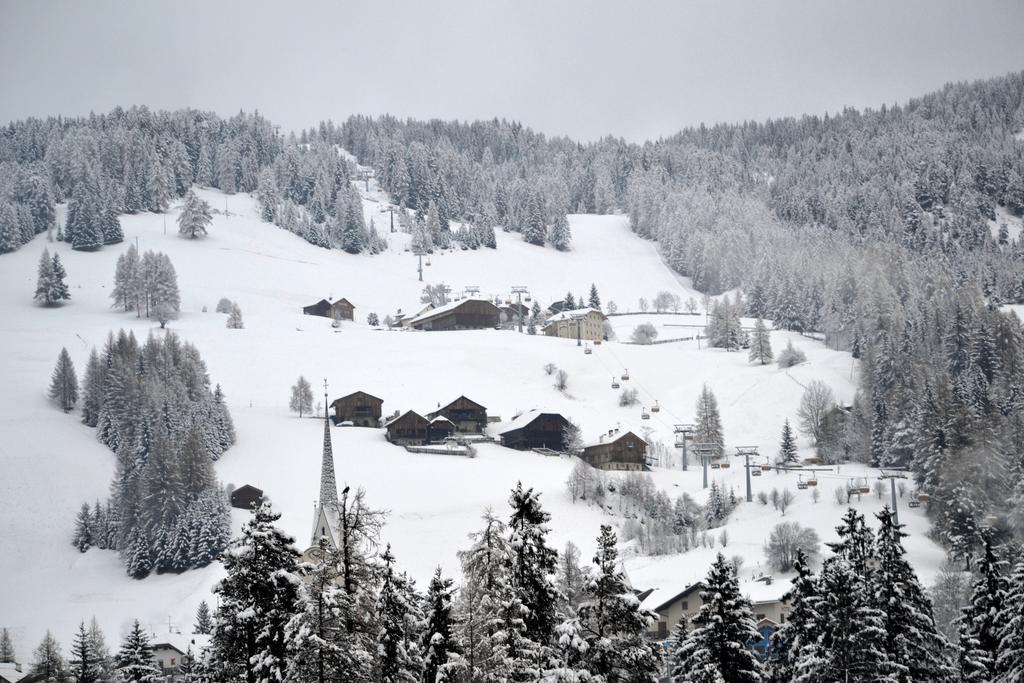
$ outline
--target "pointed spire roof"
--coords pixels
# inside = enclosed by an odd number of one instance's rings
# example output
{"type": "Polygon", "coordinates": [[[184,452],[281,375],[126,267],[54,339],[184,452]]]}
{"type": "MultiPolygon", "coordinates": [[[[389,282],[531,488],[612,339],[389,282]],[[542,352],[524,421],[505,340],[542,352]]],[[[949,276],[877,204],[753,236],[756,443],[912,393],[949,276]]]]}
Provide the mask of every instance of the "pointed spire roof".
{"type": "Polygon", "coordinates": [[[323,445],[319,503],[321,507],[338,502],[338,492],[335,473],[328,411],[326,385],[325,380],[325,413],[323,445]]]}

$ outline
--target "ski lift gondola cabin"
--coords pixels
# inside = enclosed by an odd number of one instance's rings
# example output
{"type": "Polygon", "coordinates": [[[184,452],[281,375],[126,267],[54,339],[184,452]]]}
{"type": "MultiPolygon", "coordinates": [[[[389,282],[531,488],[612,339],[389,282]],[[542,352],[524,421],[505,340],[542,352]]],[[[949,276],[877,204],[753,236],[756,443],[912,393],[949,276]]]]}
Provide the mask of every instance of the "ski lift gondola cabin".
{"type": "Polygon", "coordinates": [[[751,470],[751,476],[758,477],[762,476],[762,468],[752,467],[751,470]]]}
{"type": "Polygon", "coordinates": [[[651,412],[656,413],[660,412],[660,407],[657,400],[651,408],[651,412]]]}
{"type": "Polygon", "coordinates": [[[628,370],[625,370],[621,376],[621,379],[624,381],[629,380],[629,377],[628,370]]]}
{"type": "Polygon", "coordinates": [[[617,380],[613,377],[611,384],[611,388],[614,390],[620,388],[620,385],[617,380]]]}
{"type": "Polygon", "coordinates": [[[584,353],[585,355],[589,355],[593,353],[592,349],[588,346],[587,345],[584,349],[584,353]]]}
{"type": "Polygon", "coordinates": [[[642,409],[641,418],[643,420],[649,420],[650,418],[650,414],[644,409],[642,409]]]}

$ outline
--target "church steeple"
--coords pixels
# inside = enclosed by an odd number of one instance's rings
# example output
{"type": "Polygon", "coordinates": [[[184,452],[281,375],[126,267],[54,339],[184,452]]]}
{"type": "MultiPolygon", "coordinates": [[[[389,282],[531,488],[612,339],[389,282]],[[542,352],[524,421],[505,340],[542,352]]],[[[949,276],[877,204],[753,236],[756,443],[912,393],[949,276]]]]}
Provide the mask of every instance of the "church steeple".
{"type": "Polygon", "coordinates": [[[319,504],[321,508],[338,502],[338,493],[334,466],[330,428],[327,386],[326,378],[324,382],[325,394],[325,414],[322,461],[319,504]]]}

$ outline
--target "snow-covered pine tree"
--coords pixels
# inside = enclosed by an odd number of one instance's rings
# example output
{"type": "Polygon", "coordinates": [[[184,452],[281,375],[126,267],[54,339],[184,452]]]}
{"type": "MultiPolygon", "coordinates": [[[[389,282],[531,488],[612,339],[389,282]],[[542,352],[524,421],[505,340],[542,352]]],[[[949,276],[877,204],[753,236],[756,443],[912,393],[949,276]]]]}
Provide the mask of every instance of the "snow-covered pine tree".
{"type": "Polygon", "coordinates": [[[289,681],[325,683],[342,680],[355,682],[369,680],[373,658],[359,644],[346,627],[346,616],[351,608],[351,600],[340,585],[339,563],[336,551],[330,546],[325,538],[320,538],[316,560],[301,567],[304,580],[300,586],[299,610],[289,622],[286,628],[289,681]]]}
{"type": "Polygon", "coordinates": [[[112,683],[115,679],[115,663],[106,644],[106,640],[97,620],[94,616],[92,617],[88,630],[89,647],[98,672],[98,683],[112,683]]]}
{"type": "Polygon", "coordinates": [[[755,323],[754,332],[750,340],[749,359],[752,362],[757,362],[762,365],[771,363],[773,356],[769,334],[765,324],[762,318],[758,317],[755,323]]]}
{"type": "Polygon", "coordinates": [[[244,329],[244,324],[241,310],[236,301],[232,305],[232,309],[226,321],[226,327],[229,329],[244,329]]]}
{"type": "Polygon", "coordinates": [[[87,190],[84,183],[80,183],[76,187],[69,203],[65,227],[65,240],[71,244],[72,249],[90,251],[99,250],[102,246],[104,241],[101,221],[97,211],[98,200],[93,194],[91,190],[87,190]]]}
{"type": "Polygon", "coordinates": [[[857,511],[851,506],[844,515],[841,524],[835,528],[840,541],[826,544],[835,555],[843,557],[848,561],[859,579],[866,581],[870,579],[874,539],[872,531],[866,526],[864,516],[857,511]]]}
{"type": "MultiPolygon", "coordinates": [[[[1012,681],[1024,681],[1024,562],[1018,562],[1009,581],[1007,593],[1000,618],[1001,628],[999,632],[999,652],[996,662],[996,667],[1000,674],[1001,680],[1012,681]]],[[[2,651],[2,642],[0,642],[0,651],[2,651]]]]}
{"type": "Polygon", "coordinates": [[[656,615],[641,608],[636,597],[626,584],[625,578],[618,565],[617,538],[609,525],[602,525],[597,541],[597,549],[594,559],[595,569],[586,584],[584,598],[578,612],[579,634],[587,644],[583,658],[590,673],[610,681],[628,680],[639,681],[656,681],[661,668],[661,658],[658,646],[647,638],[646,630],[656,615]]]}
{"type": "Polygon", "coordinates": [[[297,565],[299,554],[294,548],[294,540],[274,525],[281,516],[274,512],[269,503],[265,503],[254,511],[252,519],[243,527],[241,536],[233,540],[229,549],[221,556],[227,576],[213,588],[220,601],[215,622],[211,655],[215,675],[231,678],[240,677],[250,681],[284,679],[287,673],[285,627],[298,608],[298,586],[297,565]]]}
{"type": "Polygon", "coordinates": [[[559,596],[553,580],[557,564],[557,551],[547,545],[549,513],[542,509],[538,494],[532,488],[524,490],[520,481],[508,498],[512,511],[508,527],[510,532],[509,545],[512,551],[510,563],[510,585],[521,601],[524,609],[525,636],[541,646],[549,644],[553,638],[559,596]]]}
{"type": "Polygon", "coordinates": [[[717,400],[710,388],[705,384],[698,399],[696,407],[696,423],[693,439],[695,443],[706,443],[715,445],[713,456],[718,457],[724,452],[724,438],[717,400]]]}
{"type": "Polygon", "coordinates": [[[404,579],[395,568],[395,559],[391,552],[389,543],[382,555],[382,580],[376,606],[376,613],[379,624],[378,643],[377,674],[376,678],[382,683],[414,683],[419,680],[421,673],[418,663],[409,651],[410,637],[408,630],[407,618],[410,609],[405,588],[403,584],[404,579]]]}
{"type": "Polygon", "coordinates": [[[750,609],[750,602],[741,594],[734,565],[719,552],[705,580],[701,596],[703,603],[698,612],[691,620],[693,626],[674,655],[677,669],[685,670],[684,679],[687,683],[759,683],[763,680],[761,663],[748,645],[759,637],[750,609]]]}
{"type": "Polygon", "coordinates": [[[783,602],[790,607],[786,620],[772,635],[770,639],[767,661],[769,670],[767,678],[774,683],[788,683],[793,680],[800,652],[804,645],[814,641],[817,635],[817,622],[820,618],[817,612],[818,596],[817,582],[808,565],[808,559],[803,550],[798,549],[794,569],[797,575],[793,580],[791,589],[783,596],[783,602]]]}
{"type": "MultiPolygon", "coordinates": [[[[555,216],[548,238],[549,243],[556,249],[560,251],[566,251],[570,249],[571,243],[571,232],[568,220],[564,213],[559,212],[555,216]]],[[[599,305],[593,308],[599,308],[599,305]]]]}
{"type": "Polygon", "coordinates": [[[213,623],[211,611],[207,602],[202,600],[196,610],[196,618],[193,630],[194,633],[205,635],[212,633],[213,627],[213,623]]]}
{"type": "Polygon", "coordinates": [[[48,395],[50,399],[65,412],[70,412],[74,407],[78,399],[78,381],[72,361],[66,348],[62,348],[52,375],[48,395]]]}
{"type": "Polygon", "coordinates": [[[151,545],[145,531],[140,525],[129,527],[127,539],[123,545],[119,544],[122,551],[122,556],[126,569],[127,574],[133,578],[140,579],[147,577],[153,567],[151,545]]]}
{"type": "Polygon", "coordinates": [[[874,568],[867,586],[871,601],[881,613],[885,637],[881,645],[897,673],[897,680],[906,682],[921,681],[952,682],[956,680],[955,671],[948,652],[949,646],[937,629],[932,612],[932,604],[905,555],[902,540],[906,535],[887,506],[876,515],[881,524],[875,538],[873,557],[874,568]]]}
{"type": "Polygon", "coordinates": [[[784,422],[780,444],[779,453],[779,462],[784,465],[792,465],[798,463],[796,440],[790,425],[788,417],[784,422]]]}
{"type": "Polygon", "coordinates": [[[490,508],[483,515],[484,525],[481,530],[470,534],[471,547],[458,553],[462,569],[463,580],[456,607],[456,633],[464,664],[463,670],[468,680],[500,680],[506,669],[501,646],[495,639],[500,628],[502,607],[510,595],[508,570],[511,554],[504,523],[496,517],[490,508]]]}
{"type": "Polygon", "coordinates": [[[597,289],[596,284],[592,283],[589,293],[588,302],[589,307],[599,311],[601,310],[601,300],[597,289]]]}
{"type": "Polygon", "coordinates": [[[102,402],[103,390],[102,386],[104,370],[95,347],[92,347],[87,364],[83,387],[82,422],[88,426],[95,427],[97,423],[102,402]]]}
{"type": "Polygon", "coordinates": [[[140,259],[135,245],[131,244],[127,250],[118,257],[115,270],[114,283],[110,296],[114,301],[113,306],[121,306],[125,312],[138,309],[138,301],[141,291],[139,279],[140,259]]]}
{"type": "Polygon", "coordinates": [[[199,236],[208,234],[208,227],[212,221],[211,207],[207,202],[199,197],[194,191],[190,190],[185,196],[184,204],[177,220],[179,227],[179,235],[193,239],[199,236]]]}
{"type": "Polygon", "coordinates": [[[990,532],[983,535],[983,550],[976,569],[977,578],[973,586],[969,604],[964,607],[959,622],[960,645],[958,661],[960,680],[966,683],[978,683],[995,680],[998,672],[998,658],[1000,654],[1001,635],[1005,630],[1005,620],[1008,614],[1005,608],[1010,587],[1005,570],[1006,562],[1000,558],[990,532]]]}
{"type": "Polygon", "coordinates": [[[18,249],[22,245],[24,241],[19,224],[18,215],[14,205],[7,201],[0,200],[0,253],[12,252],[18,249]]]}
{"type": "Polygon", "coordinates": [[[76,518],[74,533],[71,544],[83,553],[94,545],[92,517],[88,503],[83,503],[76,518]]]}
{"type": "Polygon", "coordinates": [[[289,405],[289,409],[293,412],[299,413],[300,419],[304,413],[309,414],[312,410],[313,397],[310,384],[301,374],[295,384],[291,388],[291,395],[289,405]]]}
{"type": "Polygon", "coordinates": [[[71,675],[75,683],[99,683],[101,672],[99,664],[94,658],[94,654],[91,644],[89,632],[82,620],[74,639],[69,667],[71,675]]]}
{"type": "Polygon", "coordinates": [[[51,258],[47,249],[44,248],[39,264],[34,299],[38,303],[45,306],[53,306],[63,300],[70,299],[70,294],[66,285],[63,281],[64,271],[56,254],[51,258]],[[59,271],[55,269],[59,267],[59,271]]]}
{"type": "MultiPolygon", "coordinates": [[[[526,209],[526,215],[522,230],[523,240],[529,243],[542,246],[545,242],[547,232],[545,225],[543,205],[539,193],[535,191],[531,193],[526,209]]],[[[566,240],[565,246],[567,249],[568,243],[566,240]]]]}
{"type": "Polygon", "coordinates": [[[421,640],[421,650],[423,654],[423,667],[421,679],[424,683],[450,680],[446,673],[461,663],[456,639],[454,638],[455,618],[453,612],[453,599],[454,587],[451,579],[442,577],[440,566],[435,571],[428,588],[425,603],[426,621],[421,640]]]}
{"type": "Polygon", "coordinates": [[[0,629],[0,662],[18,662],[11,636],[8,628],[4,627],[0,629]]]}
{"type": "Polygon", "coordinates": [[[825,561],[818,584],[817,610],[812,622],[816,631],[813,639],[801,645],[796,666],[795,683],[845,683],[849,681],[893,681],[893,667],[884,650],[885,632],[881,612],[871,604],[871,597],[866,583],[845,556],[837,554],[825,561]]]}
{"type": "Polygon", "coordinates": [[[148,636],[137,618],[133,623],[131,628],[125,636],[116,657],[116,666],[120,681],[127,683],[156,683],[161,680],[161,673],[155,664],[148,636]]]}
{"type": "Polygon", "coordinates": [[[33,652],[33,661],[31,667],[31,674],[39,677],[43,683],[66,683],[68,674],[67,665],[61,653],[61,646],[48,629],[43,639],[33,652]]]}
{"type": "Polygon", "coordinates": [[[587,570],[580,566],[580,551],[574,543],[567,541],[566,545],[559,558],[557,576],[557,588],[562,599],[561,610],[567,617],[575,617],[580,604],[584,597],[584,591],[588,581],[587,570]]]}

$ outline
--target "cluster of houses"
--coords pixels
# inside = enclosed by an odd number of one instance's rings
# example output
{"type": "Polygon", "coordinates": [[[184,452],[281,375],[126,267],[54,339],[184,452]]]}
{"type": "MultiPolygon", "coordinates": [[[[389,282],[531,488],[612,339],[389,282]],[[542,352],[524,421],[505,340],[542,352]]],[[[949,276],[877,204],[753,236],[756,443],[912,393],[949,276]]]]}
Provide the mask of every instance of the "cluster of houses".
{"type": "MultiPolygon", "coordinates": [[[[382,399],[362,390],[335,399],[330,405],[334,425],[383,428],[388,442],[404,446],[419,446],[432,443],[440,443],[452,438],[471,439],[489,436],[507,447],[521,450],[540,449],[558,452],[568,451],[567,434],[570,422],[566,417],[556,412],[537,409],[527,411],[506,422],[488,415],[486,406],[463,395],[444,405],[439,404],[434,410],[419,412],[415,410],[397,411],[385,418],[382,399]]],[[[631,430],[611,429],[584,445],[577,455],[594,467],[607,470],[642,470],[647,468],[647,442],[631,430]]]]}
{"type": "Polygon", "coordinates": [[[330,318],[336,320],[354,320],[354,305],[345,298],[341,298],[332,303],[326,299],[322,299],[316,303],[302,308],[303,315],[309,315],[330,318]]]}

